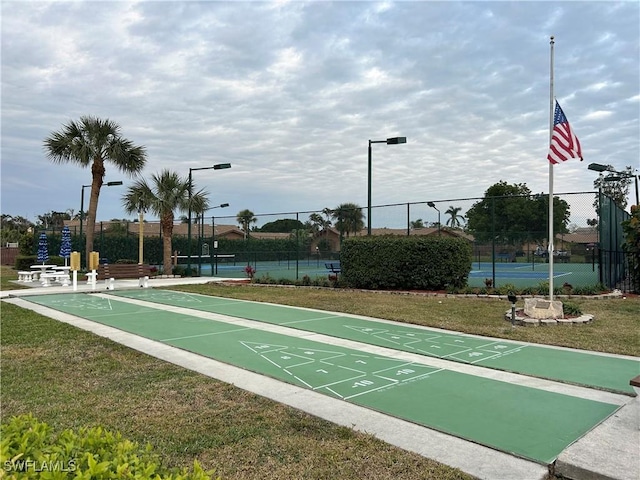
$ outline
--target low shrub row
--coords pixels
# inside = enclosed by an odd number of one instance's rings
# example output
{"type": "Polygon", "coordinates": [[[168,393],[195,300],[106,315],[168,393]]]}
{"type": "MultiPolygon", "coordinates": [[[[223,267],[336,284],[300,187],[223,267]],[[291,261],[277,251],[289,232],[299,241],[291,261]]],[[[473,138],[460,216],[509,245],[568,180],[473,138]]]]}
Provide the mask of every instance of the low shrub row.
{"type": "Polygon", "coordinates": [[[210,480],[214,471],[204,471],[196,460],[192,469],[171,469],[163,465],[150,444],[144,447],[102,427],[83,427],[76,431],[69,429],[57,434],[45,423],[28,414],[13,417],[0,426],[0,461],[4,478],[18,479],[106,479],[111,478],[145,480],[210,480]]]}

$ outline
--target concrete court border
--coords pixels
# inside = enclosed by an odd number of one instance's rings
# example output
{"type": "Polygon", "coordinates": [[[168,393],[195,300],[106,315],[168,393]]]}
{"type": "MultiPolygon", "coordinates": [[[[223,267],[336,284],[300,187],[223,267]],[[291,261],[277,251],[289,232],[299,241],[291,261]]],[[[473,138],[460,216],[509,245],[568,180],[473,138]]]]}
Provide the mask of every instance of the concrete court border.
{"type": "Polygon", "coordinates": [[[19,298],[5,298],[4,301],[93,333],[154,357],[233,385],[256,394],[303,411],[336,424],[374,436],[390,444],[459,469],[480,479],[493,480],[512,480],[516,479],[543,480],[547,478],[548,470],[546,466],[526,460],[402,420],[299,387],[211,359],[88,320],[35,304],[19,298]]]}

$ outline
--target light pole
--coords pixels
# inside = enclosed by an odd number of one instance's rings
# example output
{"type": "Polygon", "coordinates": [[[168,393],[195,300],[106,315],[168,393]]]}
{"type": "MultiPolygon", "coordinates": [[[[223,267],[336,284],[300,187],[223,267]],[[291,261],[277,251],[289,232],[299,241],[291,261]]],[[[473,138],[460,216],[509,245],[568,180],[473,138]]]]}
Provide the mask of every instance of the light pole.
{"type": "MultiPolygon", "coordinates": [[[[90,187],[93,185],[82,185],[81,192],[80,218],[80,233],[79,231],[80,238],[81,243],[82,241],[83,226],[84,214],[84,190],[86,187],[90,187]]],[[[112,181],[107,183],[103,185],[108,187],[112,186],[119,186],[124,183],[121,181],[112,181]]],[[[85,252],[86,250],[86,243],[85,245],[85,252]]],[[[82,264],[82,257],[80,264],[82,264]]],[[[81,253],[81,258],[82,256],[82,251],[81,253]]]]}
{"type": "MultiPolygon", "coordinates": [[[[215,258],[215,271],[213,267],[214,263],[212,260],[212,276],[217,273],[217,256],[215,240],[215,218],[216,217],[212,216],[212,244],[210,250],[211,259],[215,258]]],[[[217,206],[212,207],[206,210],[212,210],[216,208],[225,208],[229,206],[229,203],[224,203],[217,206]]],[[[203,231],[204,229],[204,220],[203,221],[203,231]]],[[[204,214],[203,217],[204,218],[204,214]]]]}
{"type": "Polygon", "coordinates": [[[139,263],[141,266],[144,262],[143,257],[144,244],[143,229],[144,216],[145,210],[142,200],[139,204],[138,212],[139,214],[139,263]]]}
{"type": "Polygon", "coordinates": [[[381,140],[377,141],[369,140],[368,147],[368,192],[367,225],[367,235],[371,237],[371,215],[372,193],[372,149],[371,145],[374,143],[399,144],[406,143],[406,137],[393,137],[385,140],[381,140]]]}
{"type": "Polygon", "coordinates": [[[191,276],[191,234],[192,212],[191,204],[192,192],[192,172],[200,170],[207,170],[211,169],[215,170],[231,168],[231,163],[226,163],[222,164],[216,164],[209,167],[189,168],[188,187],[188,239],[187,250],[188,262],[186,274],[187,276],[191,276]]]}
{"type": "Polygon", "coordinates": [[[435,209],[438,213],[438,234],[440,237],[441,233],[441,227],[440,210],[435,206],[434,202],[427,202],[427,205],[430,207],[435,209]]]}
{"type": "Polygon", "coordinates": [[[638,175],[631,174],[630,172],[620,172],[615,170],[610,166],[596,163],[592,163],[588,165],[588,169],[594,171],[601,173],[606,172],[610,172],[606,177],[602,177],[603,181],[607,182],[633,178],[635,183],[636,205],[640,205],[639,191],[638,182],[638,175]]]}

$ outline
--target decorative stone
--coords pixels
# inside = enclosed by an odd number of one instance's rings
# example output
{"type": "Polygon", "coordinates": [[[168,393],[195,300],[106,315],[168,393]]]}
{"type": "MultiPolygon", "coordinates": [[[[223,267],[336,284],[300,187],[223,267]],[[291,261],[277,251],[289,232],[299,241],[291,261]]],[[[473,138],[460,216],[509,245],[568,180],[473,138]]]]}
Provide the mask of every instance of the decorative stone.
{"type": "Polygon", "coordinates": [[[557,325],[558,321],[554,319],[541,319],[539,323],[543,326],[553,325],[557,325]]]}
{"type": "Polygon", "coordinates": [[[523,318],[518,320],[520,320],[519,324],[526,326],[539,326],[540,323],[538,319],[532,318],[523,318]]]}
{"type": "Polygon", "coordinates": [[[577,322],[574,322],[574,319],[567,319],[559,318],[558,320],[557,318],[557,323],[560,324],[570,325],[577,322]]]}
{"type": "Polygon", "coordinates": [[[556,300],[552,301],[535,298],[526,298],[525,300],[524,313],[531,318],[540,319],[560,319],[564,317],[563,312],[563,307],[562,302],[556,300]]]}

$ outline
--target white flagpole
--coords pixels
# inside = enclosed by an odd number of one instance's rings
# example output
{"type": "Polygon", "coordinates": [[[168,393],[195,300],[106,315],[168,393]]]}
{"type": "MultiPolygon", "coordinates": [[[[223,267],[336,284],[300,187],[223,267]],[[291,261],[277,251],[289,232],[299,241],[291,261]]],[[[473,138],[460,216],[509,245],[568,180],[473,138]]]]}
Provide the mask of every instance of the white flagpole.
{"type": "MultiPolygon", "coordinates": [[[[554,290],[553,279],[554,281],[553,263],[554,259],[553,255],[554,251],[554,239],[553,216],[553,164],[549,161],[549,201],[548,218],[549,216],[548,239],[549,285],[549,300],[553,301],[554,290]]],[[[553,133],[554,113],[554,36],[550,36],[550,113],[549,136],[549,146],[551,143],[553,133]]]]}

